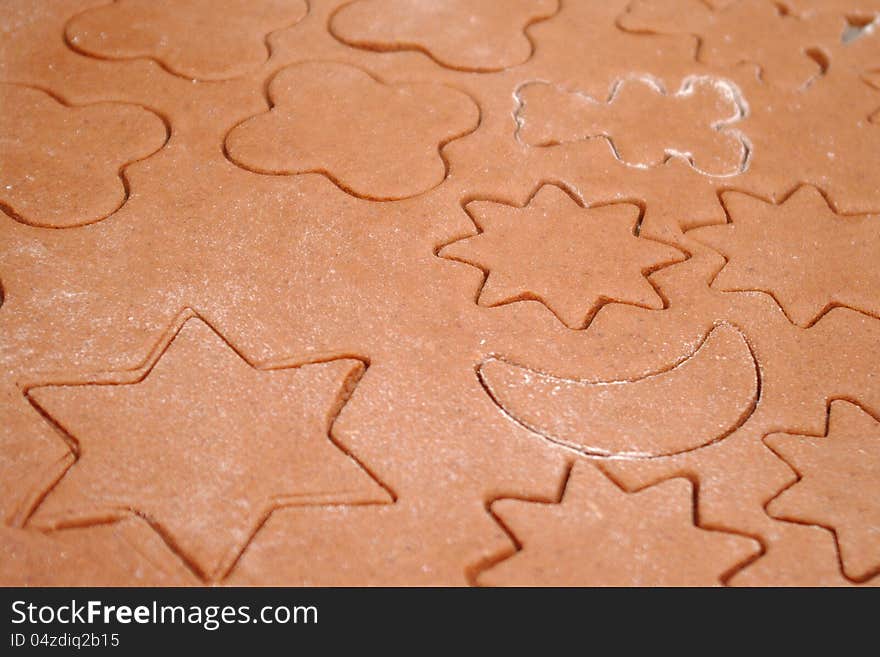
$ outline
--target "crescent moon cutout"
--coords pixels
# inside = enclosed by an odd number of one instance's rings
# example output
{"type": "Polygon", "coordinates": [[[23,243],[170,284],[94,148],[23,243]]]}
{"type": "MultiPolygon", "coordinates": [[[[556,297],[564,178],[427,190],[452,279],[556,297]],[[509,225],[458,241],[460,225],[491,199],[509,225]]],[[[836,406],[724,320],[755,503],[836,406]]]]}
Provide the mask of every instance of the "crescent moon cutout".
{"type": "Polygon", "coordinates": [[[656,458],[691,451],[723,440],[746,422],[756,408],[760,387],[760,369],[745,337],[736,327],[720,323],[713,328],[694,351],[668,367],[637,379],[613,381],[561,378],[494,357],[484,361],[477,367],[477,375],[490,397],[510,419],[547,440],[590,456],[626,458],[656,458]]]}

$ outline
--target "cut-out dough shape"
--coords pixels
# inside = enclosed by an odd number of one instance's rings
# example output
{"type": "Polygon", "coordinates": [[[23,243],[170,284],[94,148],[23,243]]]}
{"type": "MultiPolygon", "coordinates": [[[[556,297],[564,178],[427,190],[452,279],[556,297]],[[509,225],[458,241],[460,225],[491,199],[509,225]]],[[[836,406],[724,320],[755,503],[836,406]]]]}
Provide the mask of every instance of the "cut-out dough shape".
{"type": "Polygon", "coordinates": [[[380,51],[414,50],[426,53],[443,66],[470,71],[496,71],[526,62],[532,52],[532,45],[525,32],[529,25],[553,16],[558,10],[558,0],[431,0],[357,0],[342,7],[333,17],[330,24],[331,31],[338,39],[351,46],[380,51]]]}
{"type": "Polygon", "coordinates": [[[296,24],[307,14],[307,3],[303,0],[227,0],[219,6],[216,0],[118,0],[110,4],[90,9],[74,17],[66,26],[66,40],[73,49],[85,55],[104,59],[121,60],[140,58],[153,59],[171,73],[191,79],[216,80],[237,77],[257,68],[267,61],[269,54],[266,38],[269,33],[296,24]]]}
{"type": "Polygon", "coordinates": [[[516,113],[518,138],[528,145],[543,147],[598,138],[606,138],[616,158],[628,165],[643,168],[661,165],[671,157],[681,157],[699,172],[713,176],[732,176],[742,173],[748,165],[749,148],[745,135],[730,127],[746,115],[747,107],[735,85],[728,81],[705,77],[692,77],[685,80],[677,92],[669,95],[657,81],[647,78],[624,79],[616,82],[606,102],[599,102],[581,92],[570,92],[545,82],[530,82],[520,87],[517,93],[519,104],[516,113]]]}
{"type": "Polygon", "coordinates": [[[820,526],[774,522],[774,535],[769,539],[764,535],[767,552],[732,577],[727,583],[732,586],[756,587],[760,586],[787,587],[848,587],[857,586],[880,587],[880,575],[865,582],[854,582],[843,575],[834,535],[820,526]]]}
{"type": "Polygon", "coordinates": [[[743,0],[730,3],[715,11],[700,0],[635,0],[619,19],[618,25],[630,32],[673,35],[690,34],[697,38],[697,60],[712,65],[730,67],[745,63],[758,66],[763,81],[787,87],[802,87],[824,71],[825,57],[818,48],[839,43],[842,23],[822,19],[809,13],[802,17],[787,14],[775,3],[768,0],[743,0]]]}
{"type": "Polygon", "coordinates": [[[743,126],[754,149],[748,169],[739,188],[778,202],[800,184],[810,184],[822,189],[843,213],[875,213],[880,209],[877,191],[880,187],[880,167],[876,166],[880,143],[880,127],[868,118],[880,110],[880,94],[851,66],[842,65],[839,54],[823,79],[806,90],[782,90],[751,80],[741,80],[740,85],[750,105],[750,113],[743,126]]]}
{"type": "Polygon", "coordinates": [[[743,335],[730,325],[722,324],[713,329],[696,351],[669,368],[637,379],[608,381],[560,378],[496,358],[485,361],[479,366],[478,376],[493,401],[514,421],[550,441],[588,455],[623,458],[652,458],[691,451],[724,439],[745,422],[755,408],[759,386],[759,373],[757,364],[743,335]]]}
{"type": "Polygon", "coordinates": [[[490,201],[473,201],[466,206],[480,233],[448,244],[437,253],[442,257],[471,264],[489,273],[477,299],[480,305],[491,307],[524,300],[537,300],[545,305],[571,329],[584,329],[603,305],[610,302],[627,303],[653,309],[664,308],[663,301],[646,277],[647,273],[684,259],[684,254],[671,246],[636,235],[640,210],[636,205],[624,203],[584,208],[557,185],[543,185],[523,208],[490,201]]]}
{"type": "Polygon", "coordinates": [[[144,520],[133,516],[117,522],[45,533],[27,529],[0,527],[0,586],[193,586],[201,583],[144,520]]]}
{"type": "Polygon", "coordinates": [[[127,188],[123,172],[124,166],[152,155],[166,143],[168,136],[165,122],[153,112],[136,105],[107,102],[71,107],[43,91],[19,85],[0,83],[0,210],[19,222],[36,226],[64,228],[94,223],[106,218],[120,208],[127,198],[127,188]]]}
{"type": "Polygon", "coordinates": [[[318,62],[293,65],[284,69],[272,80],[268,91],[272,107],[269,111],[246,120],[231,131],[226,140],[227,153],[235,164],[259,173],[272,174],[323,173],[348,193],[375,200],[390,200],[414,196],[438,185],[446,178],[447,168],[440,151],[443,145],[474,130],[479,122],[479,108],[466,94],[445,86],[431,83],[386,85],[359,69],[342,64],[318,62]]]}
{"type": "Polygon", "coordinates": [[[593,465],[578,462],[573,468],[560,501],[552,504],[501,498],[490,507],[523,546],[519,551],[481,574],[478,583],[491,585],[584,586],[718,586],[727,573],[759,552],[758,542],[740,535],[704,529],[694,523],[695,492],[687,479],[670,479],[635,493],[625,493],[593,465]]]}
{"type": "Polygon", "coordinates": [[[798,482],[781,493],[768,504],[767,509],[772,516],[786,520],[818,525],[832,529],[836,535],[844,570],[850,578],[859,581],[880,573],[880,422],[857,405],[846,401],[835,401],[830,404],[828,428],[825,436],[817,436],[780,433],[770,435],[765,440],[766,444],[799,474],[798,482]]]}
{"type": "Polygon", "coordinates": [[[831,307],[844,306],[880,317],[880,222],[880,215],[847,216],[835,214],[822,194],[815,187],[802,186],[778,206],[740,192],[726,192],[721,197],[731,219],[728,224],[692,229],[687,235],[719,251],[728,260],[713,282],[713,287],[726,291],[763,291],[772,295],[792,321],[800,326],[811,326],[831,307]]]}
{"type": "Polygon", "coordinates": [[[839,28],[839,40],[838,47],[831,49],[830,58],[834,68],[852,68],[859,72],[880,66],[880,3],[876,0],[786,0],[786,4],[792,12],[801,15],[811,14],[825,21],[835,21],[839,28]]]}
{"type": "Polygon", "coordinates": [[[156,361],[135,379],[51,385],[29,388],[28,397],[65,435],[78,459],[50,492],[30,521],[38,526],[53,528],[104,522],[133,512],[148,519],[199,575],[213,580],[223,576],[271,510],[283,506],[390,502],[389,495],[352,457],[333,442],[330,427],[365,369],[360,360],[348,359],[259,370],[240,357],[213,329],[199,319],[188,319],[156,361]]]}

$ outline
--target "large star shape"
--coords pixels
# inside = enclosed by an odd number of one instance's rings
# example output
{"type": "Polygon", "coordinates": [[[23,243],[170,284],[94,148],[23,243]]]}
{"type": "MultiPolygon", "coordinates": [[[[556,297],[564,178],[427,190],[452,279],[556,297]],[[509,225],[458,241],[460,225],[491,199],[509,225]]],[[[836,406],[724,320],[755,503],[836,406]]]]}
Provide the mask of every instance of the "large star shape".
{"type": "Polygon", "coordinates": [[[767,509],[772,516],[782,519],[831,528],[836,537],[845,574],[857,581],[869,579],[880,572],[880,422],[857,405],[846,401],[833,401],[830,406],[827,436],[815,436],[780,433],[772,434],[765,439],[766,444],[799,474],[798,482],[783,491],[768,504],[767,509]]]}
{"type": "Polygon", "coordinates": [[[494,306],[525,300],[539,300],[570,328],[585,328],[602,305],[611,302],[626,303],[652,309],[662,309],[665,303],[646,277],[647,273],[684,259],[684,255],[675,248],[638,235],[639,208],[634,204],[622,203],[584,208],[558,186],[548,184],[541,187],[524,208],[491,201],[473,201],[466,207],[480,233],[454,242],[440,250],[441,257],[464,262],[482,269],[487,276],[478,298],[479,305],[494,306]]]}
{"type": "Polygon", "coordinates": [[[204,321],[190,317],[152,363],[128,377],[118,374],[84,383],[44,385],[27,390],[28,397],[65,435],[75,454],[75,462],[48,495],[30,522],[50,528],[106,522],[133,513],[144,517],[200,576],[213,581],[224,576],[269,514],[280,506],[390,502],[389,493],[350,455],[335,444],[329,430],[365,368],[358,359],[344,358],[313,364],[253,367],[204,321]]]}
{"type": "Polygon", "coordinates": [[[811,326],[831,307],[844,306],[880,317],[880,221],[878,216],[845,216],[835,214],[821,193],[814,187],[802,186],[780,205],[774,205],[740,192],[726,192],[722,200],[731,220],[728,224],[695,228],[687,235],[718,250],[728,261],[713,282],[713,287],[727,291],[762,291],[772,294],[792,321],[801,326],[811,326]]]}

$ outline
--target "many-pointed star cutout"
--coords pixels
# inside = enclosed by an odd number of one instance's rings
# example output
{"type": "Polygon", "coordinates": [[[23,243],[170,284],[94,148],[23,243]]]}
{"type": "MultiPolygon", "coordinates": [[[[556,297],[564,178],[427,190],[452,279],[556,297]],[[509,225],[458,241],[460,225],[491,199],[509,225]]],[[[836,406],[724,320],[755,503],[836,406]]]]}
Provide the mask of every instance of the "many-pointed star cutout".
{"type": "Polygon", "coordinates": [[[687,235],[719,251],[728,260],[712,283],[712,287],[725,291],[761,291],[773,296],[791,321],[802,327],[811,326],[831,308],[842,305],[880,318],[880,223],[880,216],[836,214],[821,193],[815,187],[802,186],[778,206],[739,192],[724,192],[722,199],[730,220],[727,224],[702,227],[688,231],[687,235]]]}
{"type": "Polygon", "coordinates": [[[38,508],[29,522],[47,529],[103,523],[134,514],[144,517],[196,574],[208,580],[220,580],[235,563],[245,546],[273,510],[282,506],[390,503],[392,495],[349,453],[339,446],[331,434],[332,425],[366,368],[359,359],[345,358],[297,365],[253,366],[203,320],[190,316],[144,368],[131,374],[119,373],[81,383],[41,385],[27,389],[27,397],[64,436],[74,453],[74,462],[38,508]]]}
{"type": "Polygon", "coordinates": [[[626,303],[650,309],[664,309],[664,302],[646,276],[651,272],[686,258],[678,249],[639,235],[640,207],[629,203],[617,203],[594,207],[584,207],[559,186],[547,184],[542,186],[523,208],[490,201],[473,201],[465,207],[479,231],[476,235],[452,242],[438,251],[441,257],[466,263],[483,270],[487,275],[478,297],[479,305],[491,307],[527,300],[542,302],[569,328],[584,329],[603,305],[612,302],[626,303]]]}
{"type": "Polygon", "coordinates": [[[798,480],[775,497],[767,506],[768,514],[779,519],[826,527],[835,533],[844,573],[854,581],[864,581],[880,573],[880,421],[856,404],[840,400],[830,404],[828,428],[825,436],[816,436],[779,433],[768,435],[764,442],[798,474],[798,480]]]}
{"type": "Polygon", "coordinates": [[[493,585],[580,586],[611,585],[664,586],[696,586],[719,585],[726,574],[756,555],[761,548],[756,541],[739,535],[700,528],[694,521],[695,494],[691,482],[683,478],[671,479],[634,493],[626,493],[593,465],[578,462],[572,469],[560,502],[551,504],[503,498],[492,504],[492,511],[521,543],[521,550],[480,574],[479,583],[493,585]]]}

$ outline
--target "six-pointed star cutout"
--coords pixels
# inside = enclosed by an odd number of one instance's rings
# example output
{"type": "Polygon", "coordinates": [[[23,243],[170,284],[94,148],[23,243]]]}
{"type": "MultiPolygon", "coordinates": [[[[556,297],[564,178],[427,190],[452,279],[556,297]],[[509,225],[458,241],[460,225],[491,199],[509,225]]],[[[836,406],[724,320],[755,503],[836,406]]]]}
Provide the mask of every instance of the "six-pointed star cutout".
{"type": "Polygon", "coordinates": [[[48,385],[30,388],[27,394],[33,403],[66,435],[77,459],[47,496],[30,521],[38,526],[52,528],[107,522],[134,513],[144,517],[200,576],[212,580],[223,578],[269,513],[280,506],[388,503],[391,495],[349,454],[335,443],[330,428],[365,369],[361,360],[346,358],[296,366],[253,367],[205,322],[194,318],[187,320],[155,361],[125,383],[113,379],[74,385],[48,385]]]}
{"type": "Polygon", "coordinates": [[[759,552],[758,542],[739,535],[703,529],[694,523],[694,494],[691,482],[682,478],[668,480],[634,493],[625,493],[597,468],[580,462],[572,470],[560,501],[554,504],[538,503],[512,499],[500,499],[491,508],[523,545],[520,551],[480,575],[480,583],[502,585],[575,586],[581,585],[692,586],[718,585],[726,573],[759,552]]]}
{"type": "Polygon", "coordinates": [[[728,260],[713,282],[713,287],[726,291],[762,291],[772,295],[792,321],[800,326],[811,326],[832,307],[843,306],[880,317],[880,216],[849,216],[835,214],[823,195],[814,187],[802,186],[778,206],[739,192],[727,192],[721,197],[730,219],[728,224],[702,227],[688,231],[688,236],[717,250],[728,260]]]}
{"type": "Polygon", "coordinates": [[[830,406],[827,436],[798,435],[782,433],[772,434],[765,439],[766,444],[798,473],[799,480],[768,503],[767,510],[772,516],[786,520],[823,526],[833,530],[837,540],[844,572],[855,581],[863,581],[880,572],[880,422],[857,405],[846,401],[833,401],[830,406]]]}
{"type": "Polygon", "coordinates": [[[628,203],[618,203],[594,207],[583,207],[558,186],[548,184],[541,187],[524,208],[491,201],[473,201],[465,207],[478,229],[478,234],[448,244],[438,252],[441,257],[466,263],[488,272],[477,302],[491,307],[524,300],[540,301],[571,329],[585,328],[603,305],[610,302],[626,303],[651,309],[662,309],[665,303],[645,275],[651,272],[684,259],[684,253],[670,246],[638,235],[639,207],[628,203]]]}

